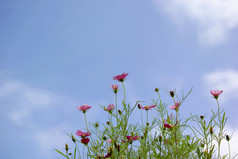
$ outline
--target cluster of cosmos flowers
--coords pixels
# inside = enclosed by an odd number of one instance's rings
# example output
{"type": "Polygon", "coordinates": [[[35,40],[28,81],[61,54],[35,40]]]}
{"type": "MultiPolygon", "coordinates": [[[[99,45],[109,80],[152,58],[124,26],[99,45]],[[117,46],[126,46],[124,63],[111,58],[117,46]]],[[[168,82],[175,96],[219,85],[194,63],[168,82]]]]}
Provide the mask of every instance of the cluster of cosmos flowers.
{"type": "MultiPolygon", "coordinates": [[[[141,128],[145,130],[144,135],[140,135],[132,131],[123,138],[118,141],[118,135],[113,138],[106,138],[104,135],[103,140],[112,145],[109,147],[108,152],[104,155],[98,155],[94,158],[113,158],[112,153],[113,155],[114,147],[119,152],[116,154],[120,154],[121,146],[120,144],[131,144],[135,141],[139,140],[145,146],[147,146],[146,140],[148,140],[148,131],[152,131],[152,127],[150,130],[148,119],[148,110],[158,109],[159,106],[157,102],[150,105],[143,106],[139,102],[136,107],[140,110],[145,110],[147,114],[146,126],[141,128]],[[145,140],[145,142],[141,141],[145,140]]],[[[166,118],[162,118],[162,128],[164,134],[165,129],[170,130],[171,134],[175,134],[175,142],[173,141],[172,145],[176,147],[176,151],[178,151],[176,138],[176,134],[180,129],[180,122],[178,116],[179,109],[182,104],[182,100],[175,98],[175,94],[174,90],[169,90],[169,94],[173,99],[173,105],[169,105],[168,108],[175,111],[176,115],[174,120],[172,114],[166,118]]],[[[108,112],[111,116],[111,120],[107,121],[107,125],[111,125],[112,130],[118,126],[112,127],[112,117],[116,115],[116,123],[119,124],[120,122],[118,116],[122,115],[123,112],[127,111],[127,106],[125,98],[125,89],[123,83],[128,75],[128,73],[123,73],[113,77],[113,80],[116,80],[122,83],[124,91],[124,101],[122,102],[124,105],[124,110],[117,109],[117,104],[109,104],[106,108],[104,105],[103,109],[108,112]]],[[[86,131],[78,130],[76,131],[75,135],[81,139],[77,139],[71,134],[72,139],[76,144],[76,140],[81,143],[88,148],[88,152],[92,149],[87,145],[91,142],[92,134],[88,128],[86,118],[86,113],[93,107],[87,104],[83,104],[85,105],[77,106],[78,111],[79,110],[84,114],[85,118],[86,131]]],[[[219,95],[224,91],[220,90],[215,90],[211,90],[210,92],[214,99],[218,100],[219,95]]],[[[206,149],[203,153],[203,155],[208,154],[208,147],[212,149],[210,153],[208,158],[211,158],[214,153],[214,147],[212,148],[208,146],[208,142],[206,149]]],[[[115,95],[118,93],[119,87],[117,84],[112,84],[111,88],[115,95]]],[[[158,136],[160,143],[163,139],[165,145],[169,143],[169,140],[165,139],[165,136],[158,136]]],[[[209,129],[209,133],[213,135],[213,126],[211,125],[209,129]]],[[[219,104],[218,107],[218,116],[220,122],[220,115],[222,111],[220,113],[219,104]]],[[[131,152],[129,150],[125,150],[125,154],[126,153],[130,155],[131,152]]],[[[227,135],[225,137],[228,142],[231,138],[227,135]]],[[[159,93],[159,89],[155,87],[155,92],[159,93]]],[[[160,152],[159,156],[161,156],[161,152],[162,152],[161,148],[162,146],[160,145],[160,152]]],[[[200,116],[200,119],[203,120],[205,116],[200,116]]],[[[63,155],[68,159],[68,155],[64,155],[64,154],[60,152],[63,155]]],[[[175,152],[172,155],[174,158],[177,152],[175,152]]],[[[221,129],[220,132],[222,134],[223,128],[218,127],[221,129]]],[[[147,153],[145,150],[146,154],[143,158],[147,158],[147,153]]],[[[205,127],[204,123],[202,121],[201,124],[205,127]]],[[[161,106],[161,100],[159,95],[160,103],[161,106]]],[[[99,125],[97,122],[96,129],[99,125]]],[[[67,151],[68,150],[68,146],[66,143],[67,151]]],[[[128,133],[127,130],[122,129],[128,133]]],[[[197,141],[194,145],[198,144],[197,141]]],[[[220,146],[219,148],[218,152],[220,150],[220,146]]],[[[225,118],[225,115],[222,117],[225,118]]],[[[219,153],[218,158],[220,157],[219,153]]],[[[142,151],[144,151],[143,149],[142,147],[142,151]]],[[[200,155],[202,154],[198,154],[198,156],[200,155]]],[[[143,118],[142,123],[143,125],[143,118]]],[[[114,123],[115,125],[115,120],[114,123]]]]}

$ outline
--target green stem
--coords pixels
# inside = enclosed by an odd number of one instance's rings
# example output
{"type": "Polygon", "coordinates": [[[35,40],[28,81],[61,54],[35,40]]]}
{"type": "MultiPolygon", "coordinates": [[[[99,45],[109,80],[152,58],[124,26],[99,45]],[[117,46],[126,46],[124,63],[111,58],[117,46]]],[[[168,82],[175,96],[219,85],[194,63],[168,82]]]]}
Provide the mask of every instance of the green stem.
{"type": "Polygon", "coordinates": [[[85,123],[87,130],[88,132],[89,130],[87,124],[86,114],[84,112],[85,119],[85,123]]]}
{"type": "Polygon", "coordinates": [[[126,105],[126,96],[124,84],[125,83],[121,82],[123,87],[124,93],[124,102],[126,105]]]}
{"type": "Polygon", "coordinates": [[[220,158],[220,148],[221,138],[220,138],[222,131],[222,126],[220,114],[220,108],[219,104],[218,99],[216,99],[218,107],[218,113],[219,127],[220,130],[218,134],[218,159],[220,158]]]}
{"type": "Polygon", "coordinates": [[[230,142],[228,141],[229,153],[229,159],[231,159],[231,157],[230,154],[231,156],[230,149],[230,142]]]}
{"type": "Polygon", "coordinates": [[[146,125],[148,122],[148,110],[146,108],[146,110],[147,116],[146,114],[147,118],[146,125]]]}
{"type": "MultiPolygon", "coordinates": [[[[81,159],[80,151],[76,142],[75,143],[76,147],[80,157],[81,159]]],[[[75,155],[75,154],[74,153],[74,155],[75,155]]]]}
{"type": "Polygon", "coordinates": [[[142,129],[143,127],[143,115],[141,110],[140,108],[142,122],[142,129]]]}
{"type": "Polygon", "coordinates": [[[115,92],[115,100],[116,110],[117,122],[117,126],[118,124],[118,114],[117,101],[117,94],[115,92]]]}
{"type": "Polygon", "coordinates": [[[161,99],[159,93],[160,92],[157,92],[159,100],[161,101],[161,99]]]}

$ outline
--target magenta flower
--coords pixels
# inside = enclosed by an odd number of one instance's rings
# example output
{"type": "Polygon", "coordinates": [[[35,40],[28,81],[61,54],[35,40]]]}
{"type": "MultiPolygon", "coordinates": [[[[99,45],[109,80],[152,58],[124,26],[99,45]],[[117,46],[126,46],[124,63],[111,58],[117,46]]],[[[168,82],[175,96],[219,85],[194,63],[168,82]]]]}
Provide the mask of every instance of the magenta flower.
{"type": "Polygon", "coordinates": [[[107,158],[111,157],[111,153],[109,152],[110,153],[106,153],[108,154],[103,157],[103,158],[107,158]]]}
{"type": "Polygon", "coordinates": [[[167,128],[172,128],[178,124],[178,120],[175,125],[171,125],[167,123],[164,123],[164,127],[167,128]]]}
{"type": "Polygon", "coordinates": [[[218,99],[219,95],[224,91],[220,90],[220,92],[217,88],[216,90],[211,90],[210,93],[215,97],[213,98],[218,99]]]}
{"type": "Polygon", "coordinates": [[[91,133],[89,132],[84,132],[80,130],[76,130],[78,131],[75,133],[77,136],[82,136],[80,137],[84,138],[91,135],[91,133]]]}
{"type": "Polygon", "coordinates": [[[111,143],[111,139],[110,139],[105,142],[110,143],[111,143]]]}
{"type": "Polygon", "coordinates": [[[177,111],[177,110],[179,107],[181,103],[180,102],[176,102],[175,105],[168,106],[171,108],[169,109],[173,109],[177,111]]]}
{"type": "Polygon", "coordinates": [[[155,105],[149,105],[151,106],[147,106],[143,107],[141,106],[140,105],[141,109],[149,110],[153,110],[151,109],[157,106],[155,105]]]}
{"type": "Polygon", "coordinates": [[[115,107],[115,105],[111,104],[109,104],[107,108],[103,110],[107,111],[112,112],[115,107]]]}
{"type": "Polygon", "coordinates": [[[87,110],[91,108],[92,107],[87,104],[79,106],[76,107],[84,113],[86,113],[87,110]]]}
{"type": "Polygon", "coordinates": [[[115,84],[114,84],[110,87],[112,88],[114,93],[116,94],[118,92],[118,88],[119,86],[115,84]]]}
{"type": "Polygon", "coordinates": [[[123,140],[121,141],[125,143],[126,142],[130,142],[131,145],[132,143],[132,142],[139,139],[141,137],[135,136],[133,137],[128,135],[127,137],[127,141],[123,141],[123,140]]]}
{"type": "Polygon", "coordinates": [[[167,128],[172,128],[173,126],[166,123],[164,123],[164,127],[167,128]]]}
{"type": "Polygon", "coordinates": [[[80,140],[82,141],[81,142],[86,145],[87,145],[90,140],[89,138],[84,138],[80,140]]]}
{"type": "Polygon", "coordinates": [[[126,77],[128,74],[129,73],[124,74],[126,73],[122,73],[121,75],[117,75],[113,77],[114,80],[118,80],[119,82],[123,82],[126,77]]]}

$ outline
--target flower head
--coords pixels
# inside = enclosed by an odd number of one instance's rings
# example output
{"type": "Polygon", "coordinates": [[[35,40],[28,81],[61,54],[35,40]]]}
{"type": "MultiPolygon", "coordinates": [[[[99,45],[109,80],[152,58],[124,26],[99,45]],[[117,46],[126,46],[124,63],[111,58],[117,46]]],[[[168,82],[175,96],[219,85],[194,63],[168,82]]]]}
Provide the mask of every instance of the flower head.
{"type": "Polygon", "coordinates": [[[113,77],[114,80],[118,80],[119,82],[123,82],[126,77],[128,74],[129,73],[122,73],[121,75],[117,75],[113,77]]]}
{"type": "Polygon", "coordinates": [[[217,98],[218,100],[219,95],[224,91],[220,90],[220,92],[217,88],[216,90],[211,90],[210,92],[216,100],[217,98]]]}
{"type": "Polygon", "coordinates": [[[105,142],[110,143],[111,143],[112,140],[110,139],[105,142]]]}
{"type": "Polygon", "coordinates": [[[84,105],[83,105],[76,107],[84,113],[86,113],[87,110],[91,108],[92,107],[87,104],[84,105]]]}
{"type": "Polygon", "coordinates": [[[176,102],[175,105],[168,106],[171,108],[169,109],[173,109],[177,111],[181,103],[180,102],[176,102]]]}
{"type": "Polygon", "coordinates": [[[171,125],[167,123],[164,123],[164,127],[167,128],[172,128],[178,124],[178,120],[175,125],[171,125]]]}
{"type": "Polygon", "coordinates": [[[107,158],[111,157],[111,153],[109,152],[110,153],[106,153],[108,154],[103,157],[103,158],[107,158]]]}
{"type": "Polygon", "coordinates": [[[87,145],[90,140],[89,138],[84,138],[80,140],[82,141],[81,142],[86,145],[87,145]]]}
{"type": "Polygon", "coordinates": [[[127,135],[127,141],[123,141],[123,140],[121,141],[125,143],[126,142],[130,142],[131,145],[132,143],[132,142],[139,139],[141,137],[136,136],[132,137],[132,136],[127,135]]]}
{"type": "Polygon", "coordinates": [[[149,105],[151,106],[147,106],[143,107],[141,106],[140,105],[141,109],[149,110],[153,110],[151,109],[157,106],[155,105],[149,105]]]}
{"type": "Polygon", "coordinates": [[[84,132],[80,130],[76,130],[78,131],[75,133],[77,136],[82,136],[80,137],[84,138],[91,135],[91,133],[89,132],[84,132]]]}
{"type": "Polygon", "coordinates": [[[116,94],[118,92],[118,88],[119,86],[115,84],[114,84],[110,87],[112,88],[114,93],[116,94]]]}
{"type": "Polygon", "coordinates": [[[115,107],[115,105],[111,104],[109,104],[107,108],[105,110],[109,112],[112,112],[115,107]]]}
{"type": "Polygon", "coordinates": [[[173,126],[166,123],[164,123],[164,127],[167,128],[172,128],[173,126]]]}

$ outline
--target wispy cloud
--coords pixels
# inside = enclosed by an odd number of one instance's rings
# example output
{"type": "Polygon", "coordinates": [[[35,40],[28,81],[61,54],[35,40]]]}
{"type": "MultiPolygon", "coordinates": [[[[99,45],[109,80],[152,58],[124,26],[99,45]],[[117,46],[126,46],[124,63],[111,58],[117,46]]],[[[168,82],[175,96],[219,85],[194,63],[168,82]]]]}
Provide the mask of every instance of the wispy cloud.
{"type": "Polygon", "coordinates": [[[199,42],[203,45],[215,45],[226,41],[232,29],[236,28],[238,25],[238,0],[165,0],[167,1],[161,0],[153,0],[159,9],[164,8],[165,12],[169,14],[173,20],[179,23],[187,24],[191,23],[195,25],[195,29],[197,29],[199,42]]]}
{"type": "Polygon", "coordinates": [[[50,156],[53,151],[50,151],[55,148],[59,148],[63,147],[67,140],[67,136],[64,132],[71,131],[75,131],[72,129],[77,124],[68,118],[62,118],[62,116],[67,117],[73,111],[69,110],[65,105],[66,103],[73,106],[75,101],[69,97],[31,86],[23,82],[15,80],[4,80],[0,79],[0,92],[1,104],[3,108],[6,115],[7,120],[13,125],[13,130],[9,130],[9,128],[4,128],[4,130],[13,131],[17,130],[19,137],[24,139],[31,140],[30,142],[35,142],[34,146],[38,148],[43,153],[50,156]]]}

